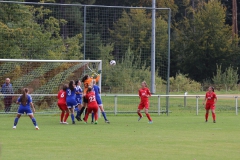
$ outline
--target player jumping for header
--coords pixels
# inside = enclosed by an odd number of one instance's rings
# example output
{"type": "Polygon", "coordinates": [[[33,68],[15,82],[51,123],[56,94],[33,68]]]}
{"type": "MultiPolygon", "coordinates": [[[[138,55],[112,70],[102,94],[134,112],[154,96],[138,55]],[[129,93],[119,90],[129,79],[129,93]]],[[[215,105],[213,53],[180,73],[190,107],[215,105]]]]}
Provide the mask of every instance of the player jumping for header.
{"type": "Polygon", "coordinates": [[[83,107],[81,108],[79,117],[81,120],[81,115],[85,109],[86,109],[88,100],[85,98],[85,96],[89,86],[92,86],[92,82],[94,78],[95,79],[97,83],[99,81],[100,77],[100,75],[95,75],[95,77],[90,77],[89,75],[85,75],[82,79],[83,84],[84,84],[83,99],[83,107]]]}

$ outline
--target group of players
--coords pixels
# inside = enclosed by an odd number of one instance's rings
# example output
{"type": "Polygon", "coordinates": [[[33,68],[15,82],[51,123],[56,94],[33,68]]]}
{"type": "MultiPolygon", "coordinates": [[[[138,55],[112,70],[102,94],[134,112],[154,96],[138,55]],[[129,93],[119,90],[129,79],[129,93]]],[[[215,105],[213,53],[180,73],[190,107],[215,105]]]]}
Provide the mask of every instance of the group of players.
{"type": "Polygon", "coordinates": [[[85,124],[86,122],[87,124],[88,117],[91,112],[92,114],[92,119],[91,123],[93,123],[97,124],[98,116],[98,109],[99,107],[101,111],[103,116],[106,123],[110,123],[106,116],[105,112],[104,111],[103,106],[100,95],[100,90],[98,86],[96,84],[99,80],[100,76],[99,75],[94,79],[88,75],[85,75],[82,79],[82,81],[78,80],[74,81],[70,81],[68,87],[67,85],[63,85],[62,89],[59,91],[58,96],[58,106],[61,111],[60,122],[62,124],[68,124],[67,121],[70,112],[71,116],[72,124],[75,124],[75,117],[78,121],[82,121],[81,116],[84,112],[85,113],[85,117],[83,119],[85,124]],[[81,81],[84,85],[84,89],[82,91],[81,85],[81,81]],[[74,118],[74,111],[76,110],[77,114],[74,118]]]}
{"type": "MultiPolygon", "coordinates": [[[[58,94],[58,105],[61,111],[60,124],[68,124],[67,121],[70,111],[72,122],[72,124],[75,124],[75,118],[81,122],[81,115],[84,111],[85,115],[83,119],[85,124],[87,123],[89,114],[92,113],[92,121],[90,122],[97,124],[98,116],[98,109],[100,108],[103,116],[106,123],[110,123],[108,120],[104,111],[102,102],[100,96],[100,89],[96,84],[100,77],[98,76],[94,79],[88,75],[87,75],[82,78],[82,82],[84,83],[84,90],[82,90],[81,85],[81,81],[79,80],[74,81],[70,81],[68,86],[64,84],[62,88],[58,94]],[[77,115],[74,118],[74,113],[75,109],[77,111],[77,115]],[[83,98],[83,103],[81,102],[83,98]]],[[[22,90],[22,95],[18,98],[17,102],[19,105],[18,113],[14,121],[13,129],[17,129],[16,128],[18,121],[22,114],[26,113],[30,117],[37,131],[39,128],[33,114],[35,111],[34,105],[33,105],[31,96],[28,93],[28,89],[26,88],[22,90]]],[[[146,81],[143,81],[139,90],[139,94],[140,102],[137,111],[138,117],[139,115],[138,121],[142,119],[143,115],[141,114],[141,110],[145,109],[145,113],[148,119],[150,124],[153,122],[148,112],[149,108],[149,98],[151,95],[150,91],[147,87],[146,81]]],[[[208,122],[209,109],[212,113],[213,122],[216,123],[215,105],[217,101],[217,97],[214,91],[214,87],[210,86],[207,91],[205,97],[203,104],[205,107],[206,112],[205,115],[205,121],[208,122]]]]}

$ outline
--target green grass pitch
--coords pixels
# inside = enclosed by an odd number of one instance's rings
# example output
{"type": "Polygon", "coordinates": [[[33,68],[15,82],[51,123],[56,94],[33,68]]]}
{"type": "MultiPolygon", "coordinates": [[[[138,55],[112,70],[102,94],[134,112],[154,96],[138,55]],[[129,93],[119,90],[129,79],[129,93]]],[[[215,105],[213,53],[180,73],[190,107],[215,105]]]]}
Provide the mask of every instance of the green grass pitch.
{"type": "Polygon", "coordinates": [[[15,159],[22,160],[30,159],[39,160],[64,160],[68,159],[95,160],[137,160],[142,159],[157,160],[161,159],[172,160],[228,160],[240,159],[239,149],[240,151],[240,132],[239,117],[228,113],[217,113],[217,123],[213,123],[210,115],[209,122],[205,123],[203,114],[198,116],[186,114],[187,115],[171,115],[169,116],[152,114],[154,124],[149,124],[145,115],[141,121],[137,121],[137,115],[128,115],[108,116],[112,124],[104,123],[103,118],[99,119],[99,124],[84,124],[78,121],[76,125],[63,125],[59,124],[59,116],[36,115],[36,117],[40,130],[35,129],[30,119],[26,116],[21,117],[16,130],[11,129],[15,115],[0,115],[0,145],[1,149],[0,156],[0,160],[11,160],[15,159]]]}

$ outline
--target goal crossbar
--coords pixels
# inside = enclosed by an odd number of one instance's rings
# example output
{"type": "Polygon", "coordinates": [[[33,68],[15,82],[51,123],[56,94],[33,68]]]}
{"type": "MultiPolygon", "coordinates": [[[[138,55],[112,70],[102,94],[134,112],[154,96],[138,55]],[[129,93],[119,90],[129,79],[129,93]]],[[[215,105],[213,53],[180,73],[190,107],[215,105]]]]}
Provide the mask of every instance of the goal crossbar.
{"type": "Polygon", "coordinates": [[[0,62],[79,62],[84,63],[82,62],[88,63],[93,62],[97,62],[101,63],[103,61],[101,60],[45,60],[29,59],[0,59],[0,62]]]}

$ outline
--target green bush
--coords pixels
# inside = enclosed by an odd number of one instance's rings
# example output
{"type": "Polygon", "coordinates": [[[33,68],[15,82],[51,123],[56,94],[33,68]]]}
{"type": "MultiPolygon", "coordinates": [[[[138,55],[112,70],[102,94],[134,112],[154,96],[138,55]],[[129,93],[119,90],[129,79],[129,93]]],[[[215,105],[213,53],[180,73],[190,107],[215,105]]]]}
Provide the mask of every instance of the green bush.
{"type": "Polygon", "coordinates": [[[238,68],[235,70],[231,64],[228,68],[227,67],[223,73],[222,68],[222,66],[217,65],[217,68],[216,73],[213,77],[212,80],[216,89],[221,90],[227,90],[225,91],[236,90],[237,88],[237,82],[239,78],[238,72],[238,68]]]}
{"type": "Polygon", "coordinates": [[[193,80],[192,80],[185,75],[180,73],[177,73],[175,77],[170,77],[170,91],[173,92],[178,92],[182,91],[184,92],[188,91],[190,92],[194,91],[196,92],[201,91],[201,84],[193,80]]]}

